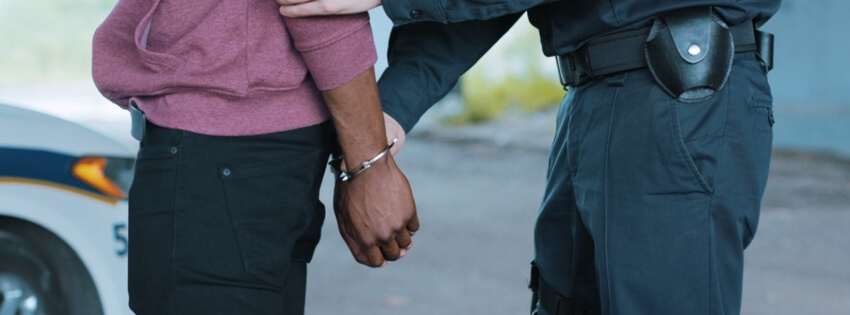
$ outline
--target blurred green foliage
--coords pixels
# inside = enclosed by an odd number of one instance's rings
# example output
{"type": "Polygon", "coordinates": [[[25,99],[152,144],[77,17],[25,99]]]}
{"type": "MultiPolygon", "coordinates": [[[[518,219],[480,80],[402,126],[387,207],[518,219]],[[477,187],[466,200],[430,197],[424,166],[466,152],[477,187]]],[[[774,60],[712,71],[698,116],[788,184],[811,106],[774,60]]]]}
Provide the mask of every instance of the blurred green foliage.
{"type": "Polygon", "coordinates": [[[28,82],[50,80],[90,80],[91,48],[91,40],[95,29],[105,18],[117,0],[0,0],[0,82],[28,82]]]}
{"type": "MultiPolygon", "coordinates": [[[[531,26],[521,21],[511,31],[516,33],[501,40],[493,50],[498,50],[498,56],[492,57],[486,56],[464,75],[461,81],[461,90],[464,108],[461,113],[448,119],[449,123],[459,124],[484,122],[500,117],[507,110],[518,110],[524,113],[537,111],[560,104],[565,92],[558,81],[556,71],[545,71],[555,69],[546,67],[549,60],[542,54],[537,31],[531,26]]],[[[488,55],[495,53],[491,51],[488,55]]]]}

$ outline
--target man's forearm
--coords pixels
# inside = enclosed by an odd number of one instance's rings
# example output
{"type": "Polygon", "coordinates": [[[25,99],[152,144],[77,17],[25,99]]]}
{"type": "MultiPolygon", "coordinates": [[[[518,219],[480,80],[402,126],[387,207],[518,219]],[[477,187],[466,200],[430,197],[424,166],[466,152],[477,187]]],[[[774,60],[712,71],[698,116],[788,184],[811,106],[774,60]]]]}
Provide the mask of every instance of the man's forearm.
{"type": "MultiPolygon", "coordinates": [[[[347,182],[336,179],[334,209],[337,216],[341,234],[358,262],[374,267],[384,266],[387,260],[391,261],[400,258],[412,244],[410,236],[419,226],[412,194],[408,181],[395,164],[391,155],[385,155],[379,159],[366,171],[347,182]]],[[[322,92],[329,107],[343,152],[348,171],[356,173],[362,162],[372,159],[387,147],[383,117],[375,81],[374,71],[370,68],[339,87],[322,92]]]]}
{"type": "Polygon", "coordinates": [[[346,165],[348,170],[356,170],[359,164],[370,159],[383,150],[388,144],[385,137],[383,116],[375,80],[374,69],[370,68],[339,87],[322,92],[331,114],[337,132],[340,145],[346,158],[346,165]]]}

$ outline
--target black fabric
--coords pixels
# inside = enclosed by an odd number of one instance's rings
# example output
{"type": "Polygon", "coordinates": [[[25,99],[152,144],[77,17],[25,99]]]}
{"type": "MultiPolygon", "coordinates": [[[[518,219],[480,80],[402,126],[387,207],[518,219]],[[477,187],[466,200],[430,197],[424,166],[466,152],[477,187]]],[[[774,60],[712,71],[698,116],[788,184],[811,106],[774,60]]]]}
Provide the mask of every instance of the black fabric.
{"type": "Polygon", "coordinates": [[[332,125],[327,123],[275,134],[237,137],[216,137],[161,127],[148,123],[138,155],[135,178],[129,195],[129,288],[131,309],[138,315],[247,314],[303,314],[306,268],[318,240],[325,207],[317,200],[332,137],[332,125]]]}
{"type": "Polygon", "coordinates": [[[659,87],[646,69],[621,72],[571,89],[558,114],[544,196],[535,228],[535,261],[546,284],[559,294],[601,310],[602,314],[740,314],[745,250],[757,230],[761,200],[769,172],[773,118],[772,98],[765,71],[753,52],[735,54],[728,84],[713,97],[700,103],[684,103],[672,98],[659,87]]]}

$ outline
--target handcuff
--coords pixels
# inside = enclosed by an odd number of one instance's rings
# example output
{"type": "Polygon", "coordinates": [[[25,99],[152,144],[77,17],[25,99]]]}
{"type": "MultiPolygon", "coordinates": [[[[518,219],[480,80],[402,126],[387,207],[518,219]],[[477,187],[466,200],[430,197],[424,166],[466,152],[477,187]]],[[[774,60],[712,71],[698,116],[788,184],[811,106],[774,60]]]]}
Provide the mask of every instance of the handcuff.
{"type": "Polygon", "coordinates": [[[388,154],[391,149],[399,139],[395,137],[387,147],[372,158],[361,163],[359,168],[354,173],[342,171],[341,164],[344,158],[343,153],[335,157],[328,163],[332,171],[341,181],[346,182],[351,181],[355,177],[369,168],[376,162],[388,154]]]}

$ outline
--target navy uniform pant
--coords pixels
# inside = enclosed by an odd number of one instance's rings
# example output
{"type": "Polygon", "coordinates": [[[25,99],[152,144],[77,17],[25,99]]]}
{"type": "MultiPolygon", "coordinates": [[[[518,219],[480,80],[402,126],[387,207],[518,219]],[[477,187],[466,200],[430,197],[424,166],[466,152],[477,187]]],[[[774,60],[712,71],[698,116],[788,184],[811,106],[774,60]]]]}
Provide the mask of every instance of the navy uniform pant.
{"type": "Polygon", "coordinates": [[[129,195],[129,289],[131,309],[138,315],[249,314],[303,314],[306,283],[306,264],[311,258],[318,239],[325,212],[317,197],[331,145],[332,125],[327,123],[290,131],[256,136],[219,137],[160,127],[149,123],[139,150],[134,181],[129,195]]]}
{"type": "MultiPolygon", "coordinates": [[[[736,54],[731,74],[724,88],[709,100],[693,103],[679,102],[660,89],[646,69],[615,74],[570,90],[559,112],[557,132],[551,152],[546,191],[535,229],[535,259],[543,279],[554,291],[573,300],[588,314],[739,314],[741,304],[744,252],[756,230],[761,202],[768,174],[772,139],[772,98],[764,69],[752,52],[736,54]]],[[[550,315],[546,310],[538,310],[541,315],[550,315]]]]}

